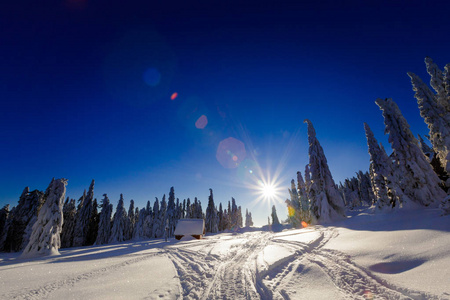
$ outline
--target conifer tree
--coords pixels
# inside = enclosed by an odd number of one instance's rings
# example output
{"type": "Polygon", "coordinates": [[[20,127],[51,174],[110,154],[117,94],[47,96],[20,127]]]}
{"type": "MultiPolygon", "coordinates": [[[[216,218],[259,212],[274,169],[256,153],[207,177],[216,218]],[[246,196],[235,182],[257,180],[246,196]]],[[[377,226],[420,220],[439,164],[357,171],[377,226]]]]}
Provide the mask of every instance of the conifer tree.
{"type": "Polygon", "coordinates": [[[160,234],[158,237],[159,238],[164,237],[166,224],[167,225],[168,225],[167,214],[167,203],[165,194],[164,194],[161,201],[160,209],[159,213],[160,231],[161,229],[160,234]]]}
{"type": "Polygon", "coordinates": [[[218,213],[219,223],[218,230],[221,231],[225,230],[224,219],[224,212],[222,207],[222,203],[219,204],[219,209],[218,213]]]}
{"type": "Polygon", "coordinates": [[[445,193],[439,186],[440,181],[438,177],[431,167],[418,145],[417,141],[409,129],[409,125],[401,113],[396,103],[391,99],[377,99],[376,104],[382,109],[385,125],[385,132],[389,134],[389,141],[392,147],[395,166],[401,176],[399,183],[404,195],[402,202],[402,207],[407,207],[428,206],[437,207],[441,200],[445,198],[445,193]]]}
{"type": "Polygon", "coordinates": [[[147,216],[147,210],[144,208],[142,208],[139,212],[139,217],[134,229],[133,238],[135,240],[139,240],[145,237],[146,237],[144,223],[147,216]]]}
{"type": "Polygon", "coordinates": [[[168,237],[173,237],[173,234],[175,230],[178,218],[178,212],[177,207],[175,201],[174,187],[171,187],[169,193],[167,208],[167,213],[168,233],[168,237]]]}
{"type": "Polygon", "coordinates": [[[79,210],[78,208],[76,219],[76,223],[74,233],[73,246],[76,247],[83,246],[87,244],[87,239],[89,227],[89,224],[93,210],[93,201],[95,180],[92,180],[87,195],[83,195],[80,199],[79,210]]]}
{"type": "Polygon", "coordinates": [[[93,245],[95,242],[97,237],[98,231],[99,222],[98,203],[96,197],[93,202],[92,210],[88,225],[88,231],[85,245],[93,245]]]}
{"type": "Polygon", "coordinates": [[[132,237],[134,231],[135,221],[135,215],[134,200],[131,199],[128,211],[127,223],[126,230],[126,240],[130,240],[132,237]]]}
{"type": "MultiPolygon", "coordinates": [[[[450,71],[450,64],[445,67],[445,71],[443,73],[432,60],[428,56],[425,60],[427,70],[431,77],[430,84],[436,93],[433,93],[429,87],[416,75],[410,72],[407,74],[410,76],[413,89],[416,92],[415,97],[417,101],[421,115],[429,129],[430,140],[437,155],[443,167],[450,176],[450,71]]],[[[450,186],[450,181],[447,185],[450,186]]]]}
{"type": "Polygon", "coordinates": [[[128,218],[126,210],[124,206],[124,203],[123,194],[120,194],[120,198],[113,218],[112,225],[111,234],[109,239],[109,243],[121,242],[125,241],[126,237],[126,233],[127,219],[128,218]]]}
{"type": "Polygon", "coordinates": [[[207,232],[216,233],[218,232],[217,213],[217,211],[215,207],[213,196],[213,192],[211,188],[210,189],[210,194],[208,200],[208,205],[206,211],[206,217],[205,224],[206,230],[207,232]]]}
{"type": "Polygon", "coordinates": [[[99,216],[98,232],[97,237],[95,243],[95,245],[99,245],[106,244],[108,243],[111,235],[111,220],[113,208],[113,205],[111,204],[107,194],[103,194],[103,197],[101,206],[101,210],[99,216]]]}
{"type": "Polygon", "coordinates": [[[246,209],[245,225],[245,227],[249,227],[253,226],[252,216],[251,213],[248,212],[248,209],[246,209]]]}
{"type": "Polygon", "coordinates": [[[63,208],[63,220],[64,220],[62,228],[61,237],[61,248],[65,248],[72,247],[73,241],[75,224],[76,220],[76,203],[75,199],[68,200],[68,198],[63,208]]]}
{"type": "Polygon", "coordinates": [[[309,191],[309,197],[311,204],[311,213],[312,223],[323,223],[335,220],[345,218],[344,206],[344,202],[340,194],[337,189],[328,166],[327,160],[320,144],[316,137],[316,133],[311,121],[305,118],[305,122],[308,126],[309,156],[309,164],[311,176],[309,191]]]}
{"type": "Polygon", "coordinates": [[[153,208],[152,228],[152,237],[154,238],[158,238],[162,236],[162,232],[160,216],[160,208],[159,201],[157,197],[155,197],[155,200],[153,208]]]}
{"type": "Polygon", "coordinates": [[[192,210],[190,200],[190,198],[187,198],[186,207],[186,213],[185,217],[188,218],[192,218],[192,210]]]}
{"type": "Polygon", "coordinates": [[[365,130],[368,146],[368,151],[370,155],[370,161],[372,189],[376,199],[376,206],[378,209],[398,207],[403,200],[402,200],[404,196],[399,184],[400,178],[400,174],[394,168],[392,160],[389,158],[381,144],[379,144],[375,138],[373,133],[368,125],[364,123],[365,130]]]}
{"type": "Polygon", "coordinates": [[[10,212],[10,208],[9,210],[10,205],[8,204],[7,203],[0,211],[0,250],[3,249],[4,240],[3,237],[5,237],[6,239],[5,229],[7,229],[7,222],[10,212]]]}
{"type": "Polygon", "coordinates": [[[4,251],[11,252],[15,252],[23,250],[26,245],[27,245],[32,232],[32,227],[36,221],[40,209],[45,201],[43,192],[36,190],[30,192],[27,186],[22,193],[18,204],[11,212],[10,220],[7,224],[7,229],[4,244],[4,251]]]}
{"type": "Polygon", "coordinates": [[[52,180],[44,195],[44,203],[38,214],[38,218],[33,227],[31,236],[21,256],[23,258],[28,258],[38,256],[55,255],[59,255],[59,249],[61,245],[60,240],[60,236],[62,228],[63,218],[63,209],[67,180],[65,179],[52,179],[52,180]]]}
{"type": "Polygon", "coordinates": [[[279,220],[277,216],[275,205],[272,206],[272,211],[271,215],[272,219],[272,225],[278,225],[280,224],[279,220]]]}
{"type": "Polygon", "coordinates": [[[288,220],[290,224],[294,227],[299,227],[301,223],[302,219],[302,210],[300,202],[298,190],[294,180],[292,178],[291,183],[291,187],[292,188],[288,189],[290,196],[290,200],[288,199],[287,198],[286,203],[288,207],[288,220]]]}

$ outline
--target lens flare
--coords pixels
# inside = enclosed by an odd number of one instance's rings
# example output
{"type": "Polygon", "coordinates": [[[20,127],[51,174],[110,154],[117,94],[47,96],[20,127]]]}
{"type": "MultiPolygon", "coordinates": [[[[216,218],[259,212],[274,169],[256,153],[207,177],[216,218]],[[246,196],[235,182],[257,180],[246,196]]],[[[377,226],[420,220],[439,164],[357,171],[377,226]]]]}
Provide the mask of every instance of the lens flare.
{"type": "Polygon", "coordinates": [[[293,217],[295,214],[295,209],[293,207],[289,206],[288,207],[288,213],[289,217],[293,217]]]}
{"type": "Polygon", "coordinates": [[[219,163],[225,168],[230,168],[228,169],[237,168],[240,164],[244,160],[246,156],[246,152],[245,147],[243,142],[232,137],[222,140],[219,144],[216,154],[216,158],[219,163]]]}
{"type": "Polygon", "coordinates": [[[171,100],[175,100],[177,98],[178,94],[179,93],[175,92],[171,95],[171,98],[170,96],[171,100]]]}
{"type": "Polygon", "coordinates": [[[207,116],[203,115],[199,117],[195,123],[196,128],[199,129],[203,129],[207,126],[208,122],[207,116]]]}

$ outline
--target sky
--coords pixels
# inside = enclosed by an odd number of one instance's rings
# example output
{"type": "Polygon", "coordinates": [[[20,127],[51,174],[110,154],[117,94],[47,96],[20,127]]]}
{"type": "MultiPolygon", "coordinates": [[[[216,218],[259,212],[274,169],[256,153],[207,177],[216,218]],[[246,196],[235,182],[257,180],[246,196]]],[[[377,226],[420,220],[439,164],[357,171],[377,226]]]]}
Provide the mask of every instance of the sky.
{"type": "Polygon", "coordinates": [[[362,122],[368,122],[378,140],[389,149],[381,112],[374,102],[378,98],[394,98],[415,134],[425,135],[428,131],[419,113],[407,72],[412,71],[429,83],[423,59],[428,55],[442,68],[450,62],[449,19],[450,4],[439,1],[427,3],[423,1],[175,1],[134,1],[130,3],[115,1],[61,0],[38,3],[32,1],[0,3],[0,165],[0,206],[7,204],[16,205],[24,187],[45,190],[52,178],[68,178],[67,197],[78,199],[95,178],[95,197],[100,200],[105,192],[115,206],[122,192],[127,206],[132,198],[138,207],[167,195],[171,186],[180,200],[197,197],[206,210],[210,187],[217,207],[220,202],[226,207],[232,196],[244,211],[249,208],[256,226],[265,225],[273,204],[282,220],[288,215],[284,200],[289,197],[290,180],[309,163],[306,118],[312,121],[336,183],[368,169],[370,161],[362,122]],[[277,186],[277,197],[268,198],[261,195],[261,182],[277,186]]]}

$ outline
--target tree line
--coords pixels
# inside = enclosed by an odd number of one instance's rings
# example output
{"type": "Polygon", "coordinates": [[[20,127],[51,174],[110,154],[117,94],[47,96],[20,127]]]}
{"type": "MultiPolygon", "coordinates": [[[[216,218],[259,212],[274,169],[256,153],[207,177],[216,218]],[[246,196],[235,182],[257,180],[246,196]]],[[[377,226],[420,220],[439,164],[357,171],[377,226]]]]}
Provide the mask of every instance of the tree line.
{"type": "MultiPolygon", "coordinates": [[[[193,201],[188,198],[181,201],[175,197],[174,187],[171,187],[167,199],[165,193],[160,201],[156,196],[153,206],[148,200],[146,207],[141,208],[135,207],[134,200],[130,200],[127,211],[122,193],[113,215],[113,205],[105,193],[99,205],[94,195],[95,180],[91,182],[90,186],[77,201],[68,197],[64,202],[67,180],[63,179],[53,180],[45,192],[37,190],[31,191],[26,187],[20,196],[18,205],[10,210],[8,204],[0,210],[0,251],[15,252],[24,250],[28,244],[43,244],[48,246],[56,241],[42,242],[43,236],[38,237],[38,241],[32,241],[33,232],[39,230],[32,227],[37,223],[47,224],[53,222],[53,227],[61,227],[57,233],[53,232],[53,235],[58,235],[59,245],[56,249],[62,248],[97,245],[150,238],[173,237],[178,220],[184,218],[205,219],[206,231],[211,233],[243,227],[242,211],[241,206],[237,206],[234,197],[228,203],[228,207],[224,208],[219,203],[219,209],[215,204],[211,188],[206,212],[203,212],[201,201],[195,197],[193,201]],[[42,210],[49,198],[57,202],[60,198],[62,203],[48,204],[54,208],[42,210]],[[61,205],[61,212],[57,209],[61,205]]],[[[245,226],[253,226],[251,214],[246,211],[245,226]]]]}
{"type": "Polygon", "coordinates": [[[409,125],[395,102],[391,99],[377,99],[375,102],[382,111],[385,127],[385,134],[389,134],[389,142],[393,151],[389,156],[382,145],[377,141],[368,124],[364,124],[370,158],[369,172],[359,171],[356,176],[337,186],[333,179],[323,150],[317,138],[311,121],[305,120],[308,126],[309,162],[305,168],[304,179],[301,172],[297,172],[297,185],[293,179],[289,190],[290,198],[286,202],[288,209],[288,221],[296,227],[301,227],[303,222],[311,224],[324,223],[345,218],[345,207],[353,208],[361,205],[374,206],[379,211],[384,210],[428,207],[441,208],[445,214],[450,214],[450,142],[450,64],[446,65],[443,72],[428,56],[425,60],[427,71],[431,78],[430,84],[434,92],[414,73],[408,72],[421,115],[428,127],[431,147],[426,144],[420,135],[416,138],[411,131],[409,125]]]}

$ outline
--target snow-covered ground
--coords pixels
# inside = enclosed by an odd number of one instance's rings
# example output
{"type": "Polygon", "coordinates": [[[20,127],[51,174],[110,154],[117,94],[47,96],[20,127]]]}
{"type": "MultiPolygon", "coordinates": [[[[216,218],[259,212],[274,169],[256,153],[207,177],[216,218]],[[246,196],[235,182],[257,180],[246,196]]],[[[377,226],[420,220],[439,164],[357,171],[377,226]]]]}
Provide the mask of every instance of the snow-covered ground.
{"type": "Polygon", "coordinates": [[[25,260],[18,258],[19,254],[0,253],[0,299],[7,299],[242,299],[450,299],[450,216],[441,217],[439,210],[404,211],[374,215],[368,211],[352,212],[353,216],[344,221],[327,226],[317,226],[273,232],[265,230],[257,230],[208,235],[202,241],[185,238],[181,241],[150,240],[109,245],[64,249],[60,249],[61,256],[25,260]]]}

